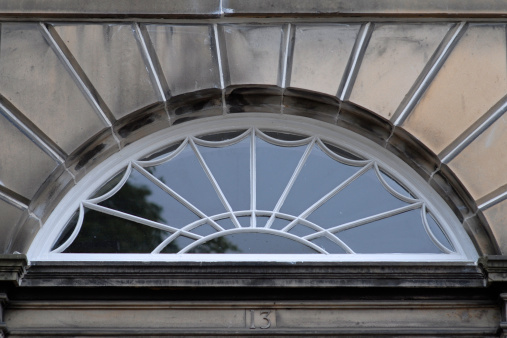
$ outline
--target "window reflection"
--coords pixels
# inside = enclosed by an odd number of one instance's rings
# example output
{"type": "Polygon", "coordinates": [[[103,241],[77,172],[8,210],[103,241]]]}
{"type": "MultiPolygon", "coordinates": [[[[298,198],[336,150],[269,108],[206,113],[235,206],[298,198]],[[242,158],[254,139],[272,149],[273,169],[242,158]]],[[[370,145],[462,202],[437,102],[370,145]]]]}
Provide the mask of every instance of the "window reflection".
{"type": "Polygon", "coordinates": [[[138,161],[131,162],[127,168],[107,182],[88,200],[82,202],[82,224],[77,211],[52,249],[66,253],[157,253],[164,254],[187,253],[300,254],[409,253],[449,253],[455,250],[435,217],[426,211],[427,206],[374,161],[365,159],[337,146],[322,142],[318,138],[273,131],[265,132],[251,129],[190,137],[138,161]]]}

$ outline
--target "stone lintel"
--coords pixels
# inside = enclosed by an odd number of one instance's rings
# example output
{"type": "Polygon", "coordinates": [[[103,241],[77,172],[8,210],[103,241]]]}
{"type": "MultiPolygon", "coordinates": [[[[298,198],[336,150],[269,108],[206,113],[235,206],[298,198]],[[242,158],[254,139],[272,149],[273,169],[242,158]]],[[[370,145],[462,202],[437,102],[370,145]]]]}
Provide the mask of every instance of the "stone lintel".
{"type": "Polygon", "coordinates": [[[455,336],[466,337],[491,336],[497,333],[500,316],[496,302],[472,300],[457,301],[449,300],[436,300],[334,301],[213,301],[209,302],[195,301],[180,302],[164,301],[12,301],[6,314],[10,337],[53,337],[57,335],[80,336],[202,336],[222,337],[227,336],[325,336],[339,337],[402,335],[413,336],[455,336]]]}

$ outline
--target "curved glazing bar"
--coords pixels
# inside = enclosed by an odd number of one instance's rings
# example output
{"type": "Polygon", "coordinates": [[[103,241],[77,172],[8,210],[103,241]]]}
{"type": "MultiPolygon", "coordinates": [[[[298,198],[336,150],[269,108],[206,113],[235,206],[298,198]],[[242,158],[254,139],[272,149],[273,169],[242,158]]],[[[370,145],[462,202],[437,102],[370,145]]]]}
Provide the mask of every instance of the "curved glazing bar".
{"type": "Polygon", "coordinates": [[[51,253],[177,254],[230,253],[281,254],[332,254],[380,253],[457,254],[443,228],[429,213],[426,202],[394,179],[395,175],[376,161],[353,153],[318,137],[249,128],[187,137],[162,151],[129,162],[123,173],[110,180],[88,199],[81,201],[78,213],[62,232],[51,253]]]}

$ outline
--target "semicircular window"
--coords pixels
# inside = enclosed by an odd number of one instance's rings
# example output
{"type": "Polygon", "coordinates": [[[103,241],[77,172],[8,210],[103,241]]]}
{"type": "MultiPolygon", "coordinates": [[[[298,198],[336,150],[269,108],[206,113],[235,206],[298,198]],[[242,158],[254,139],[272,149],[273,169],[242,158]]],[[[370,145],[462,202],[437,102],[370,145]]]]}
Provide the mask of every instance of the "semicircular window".
{"type": "Polygon", "coordinates": [[[132,161],[91,196],[83,201],[52,247],[52,253],[153,254],[191,257],[196,254],[302,254],[314,256],[368,254],[427,254],[450,255],[456,254],[454,242],[424,199],[409,189],[377,161],[359,156],[317,137],[251,129],[187,137],[179,142],[140,160],[132,161]]]}

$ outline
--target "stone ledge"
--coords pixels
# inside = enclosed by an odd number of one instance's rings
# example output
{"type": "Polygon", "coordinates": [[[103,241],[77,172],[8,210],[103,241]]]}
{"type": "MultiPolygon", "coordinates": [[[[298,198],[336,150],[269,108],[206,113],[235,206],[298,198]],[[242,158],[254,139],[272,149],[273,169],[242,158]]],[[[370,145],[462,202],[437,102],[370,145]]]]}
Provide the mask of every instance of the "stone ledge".
{"type": "Polygon", "coordinates": [[[236,263],[161,263],[157,262],[145,263],[81,262],[37,262],[29,268],[20,286],[32,287],[37,286],[51,287],[60,286],[99,287],[103,286],[126,287],[136,286],[141,287],[253,287],[257,288],[276,287],[302,288],[311,287],[323,288],[330,287],[382,287],[386,288],[401,287],[436,287],[475,288],[486,287],[486,278],[479,267],[469,263],[394,263],[376,262],[354,263],[236,263]]]}

